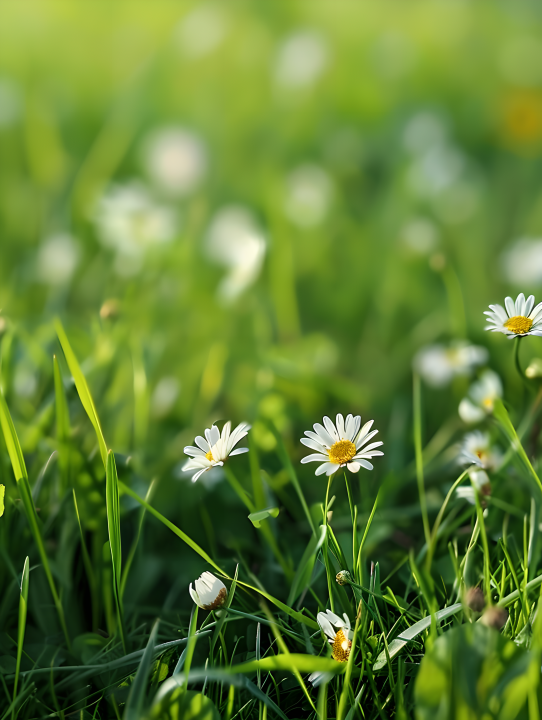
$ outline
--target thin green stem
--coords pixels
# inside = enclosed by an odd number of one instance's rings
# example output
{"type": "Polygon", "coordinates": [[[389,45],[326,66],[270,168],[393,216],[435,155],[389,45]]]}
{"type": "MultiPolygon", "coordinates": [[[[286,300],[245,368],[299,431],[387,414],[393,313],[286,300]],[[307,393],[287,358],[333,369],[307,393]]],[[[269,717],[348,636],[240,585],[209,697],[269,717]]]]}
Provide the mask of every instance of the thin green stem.
{"type": "Polygon", "coordinates": [[[236,493],[245,506],[246,506],[250,513],[257,511],[255,506],[248,496],[247,492],[245,490],[237,479],[228,465],[224,465],[224,471],[227,479],[230,485],[236,493]]]}
{"type": "Polygon", "coordinates": [[[483,557],[484,577],[484,589],[486,598],[486,602],[488,606],[492,605],[490,578],[489,549],[487,537],[480,498],[478,490],[474,484],[472,484],[473,490],[474,488],[477,517],[480,528],[480,533],[482,540],[484,559],[483,557]]]}
{"type": "Polygon", "coordinates": [[[453,494],[468,472],[468,470],[465,470],[454,483],[450,489],[438,514],[431,533],[430,544],[429,542],[426,563],[426,568],[429,573],[433,556],[436,546],[438,531],[443,517],[450,500],[452,498],[453,494]]]}
{"type": "Polygon", "coordinates": [[[414,439],[416,463],[416,472],[424,532],[426,543],[429,548],[431,536],[428,516],[424,482],[423,461],[422,436],[421,409],[421,385],[419,375],[414,372],[413,379],[413,400],[414,422],[414,439]]]}
{"type": "Polygon", "coordinates": [[[336,473],[332,473],[328,478],[325,501],[323,522],[326,529],[326,533],[323,550],[324,550],[324,561],[326,569],[327,580],[329,597],[330,601],[331,609],[334,613],[333,581],[332,574],[332,571],[329,558],[329,530],[328,515],[329,495],[331,484],[336,473]]]}

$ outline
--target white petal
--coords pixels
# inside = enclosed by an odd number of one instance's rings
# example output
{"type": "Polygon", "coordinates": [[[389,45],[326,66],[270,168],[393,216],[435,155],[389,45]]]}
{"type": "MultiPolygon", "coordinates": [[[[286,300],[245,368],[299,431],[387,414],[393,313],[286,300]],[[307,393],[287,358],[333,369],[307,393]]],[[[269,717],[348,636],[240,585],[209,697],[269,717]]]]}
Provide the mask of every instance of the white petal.
{"type": "Polygon", "coordinates": [[[525,297],[523,293],[520,293],[517,298],[515,304],[515,314],[518,315],[525,316],[525,297]]]}
{"type": "Polygon", "coordinates": [[[374,422],[374,420],[370,420],[363,426],[359,432],[359,433],[356,440],[356,444],[365,437],[366,434],[368,433],[374,422]]]}
{"type": "Polygon", "coordinates": [[[509,317],[513,317],[515,314],[515,304],[512,298],[508,296],[508,297],[505,298],[505,306],[509,317]]]}
{"type": "Polygon", "coordinates": [[[361,441],[359,438],[356,444],[356,448],[358,451],[362,447],[373,437],[378,433],[378,430],[373,430],[373,431],[365,435],[361,438],[361,441]]]}
{"type": "Polygon", "coordinates": [[[310,438],[312,439],[319,444],[322,449],[322,451],[329,448],[330,447],[332,443],[326,444],[325,444],[323,439],[321,436],[314,432],[310,431],[305,431],[305,435],[310,438]]]}
{"type": "Polygon", "coordinates": [[[336,425],[338,434],[341,439],[345,438],[346,437],[345,432],[345,424],[344,419],[342,414],[338,413],[336,416],[336,425]]]}
{"type": "Polygon", "coordinates": [[[328,432],[330,436],[335,440],[332,441],[336,442],[340,440],[335,426],[331,420],[328,416],[324,416],[323,421],[324,425],[328,432]]]}
{"type": "Polygon", "coordinates": [[[307,438],[301,438],[300,442],[306,446],[310,448],[319,452],[323,452],[323,450],[322,445],[321,445],[314,440],[307,438]]]}
{"type": "Polygon", "coordinates": [[[328,475],[338,469],[338,466],[335,464],[327,462],[318,467],[315,472],[315,475],[320,475],[325,473],[328,475]],[[331,467],[331,472],[329,472],[329,471],[331,467]]]}
{"type": "Polygon", "coordinates": [[[301,459],[301,464],[305,464],[307,463],[316,461],[321,462],[327,462],[328,458],[324,455],[322,454],[317,453],[309,455],[301,459]]]}
{"type": "Polygon", "coordinates": [[[235,449],[229,453],[229,456],[233,456],[246,453],[249,452],[249,448],[239,448],[235,449]]]}
{"type": "Polygon", "coordinates": [[[359,464],[363,467],[368,470],[373,470],[373,466],[371,463],[364,459],[358,459],[359,464]]]}
{"type": "Polygon", "coordinates": [[[325,446],[330,447],[334,444],[335,440],[333,438],[323,426],[316,422],[313,426],[315,431],[322,441],[325,446]]]}
{"type": "Polygon", "coordinates": [[[208,468],[203,468],[203,469],[194,474],[191,480],[193,483],[197,481],[202,474],[210,469],[210,467],[206,467],[208,468]]]}
{"type": "Polygon", "coordinates": [[[317,621],[319,625],[322,630],[330,639],[334,640],[336,634],[328,618],[326,613],[320,612],[317,615],[317,621]]]}
{"type": "Polygon", "coordinates": [[[347,466],[348,470],[353,473],[357,473],[358,472],[360,468],[360,464],[357,462],[351,462],[347,464],[347,466]]]}
{"type": "Polygon", "coordinates": [[[530,295],[527,300],[526,303],[524,314],[528,317],[530,314],[533,308],[535,300],[534,295],[530,295]]]}
{"type": "Polygon", "coordinates": [[[197,436],[195,439],[195,444],[205,453],[209,451],[210,447],[207,441],[201,436],[197,436]]]}

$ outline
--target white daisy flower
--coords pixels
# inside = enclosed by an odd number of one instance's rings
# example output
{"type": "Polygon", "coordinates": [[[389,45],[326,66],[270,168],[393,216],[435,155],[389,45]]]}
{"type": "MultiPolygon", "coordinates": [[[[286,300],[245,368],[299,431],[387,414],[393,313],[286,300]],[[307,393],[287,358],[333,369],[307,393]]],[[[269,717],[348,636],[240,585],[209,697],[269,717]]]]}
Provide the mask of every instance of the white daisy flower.
{"type": "Polygon", "coordinates": [[[456,496],[465,500],[475,506],[475,494],[477,491],[480,497],[482,506],[486,506],[485,498],[491,495],[491,485],[490,480],[486,472],[481,469],[472,469],[468,471],[471,481],[471,486],[459,487],[456,490],[456,496]]]}
{"type": "Polygon", "coordinates": [[[377,434],[378,430],[370,431],[374,421],[369,421],[360,430],[361,416],[354,417],[350,414],[344,419],[342,414],[337,414],[335,425],[328,416],[323,418],[324,425],[317,423],[313,426],[315,432],[309,431],[304,432],[307,437],[300,440],[303,444],[317,452],[302,458],[301,463],[306,463],[315,461],[323,463],[316,469],[315,475],[320,475],[324,473],[329,476],[341,467],[346,466],[352,472],[358,472],[361,466],[372,471],[373,466],[369,461],[372,457],[382,456],[383,452],[375,450],[384,442],[376,442],[366,445],[367,442],[377,434]]]}
{"type": "Polygon", "coordinates": [[[248,452],[248,448],[241,448],[233,449],[238,442],[246,436],[251,426],[247,423],[241,423],[231,433],[231,422],[227,421],[224,426],[221,433],[215,425],[205,431],[205,437],[199,436],[194,439],[197,447],[189,446],[184,448],[185,454],[192,457],[183,466],[183,471],[197,470],[192,478],[192,482],[196,482],[199,477],[205,472],[216,466],[223,466],[228,457],[248,452]]]}
{"type": "Polygon", "coordinates": [[[454,341],[448,346],[441,344],[432,345],[421,348],[414,358],[413,364],[416,371],[428,385],[437,388],[443,387],[450,383],[455,376],[468,376],[476,366],[485,363],[488,357],[488,352],[486,348],[480,346],[476,346],[464,341],[454,341]]]}
{"type": "Polygon", "coordinates": [[[503,392],[501,380],[495,372],[487,368],[481,375],[479,379],[471,385],[467,395],[460,403],[458,410],[460,416],[463,421],[468,424],[474,424],[483,420],[488,414],[492,413],[495,400],[502,397],[503,392]]]}
{"type": "Polygon", "coordinates": [[[339,662],[346,662],[349,658],[352,642],[353,633],[348,616],[344,613],[342,618],[338,616],[328,609],[325,613],[319,612],[317,616],[317,621],[321,629],[327,637],[328,641],[332,648],[332,655],[333,659],[339,662]]]}
{"type": "Polygon", "coordinates": [[[293,90],[300,90],[314,84],[322,74],[329,62],[329,49],[326,39],[319,32],[308,29],[304,29],[296,32],[287,37],[279,47],[274,70],[275,79],[278,85],[293,90]]]}
{"type": "Polygon", "coordinates": [[[515,301],[510,297],[505,298],[505,309],[500,305],[490,305],[490,310],[483,313],[489,316],[485,319],[489,324],[486,330],[504,333],[511,339],[527,335],[533,335],[542,336],[542,302],[535,306],[535,299],[533,294],[526,300],[524,294],[520,293],[515,301]]]}
{"type": "Polygon", "coordinates": [[[226,587],[223,582],[211,573],[206,570],[194,583],[194,589],[191,582],[189,588],[189,592],[192,599],[196,605],[205,610],[213,610],[223,605],[227,598],[228,593],[226,587]]]}
{"type": "Polygon", "coordinates": [[[492,447],[489,435],[480,431],[474,431],[466,435],[463,439],[459,456],[459,462],[464,465],[475,465],[485,470],[495,470],[500,464],[502,457],[500,451],[496,448],[492,447]]]}
{"type": "Polygon", "coordinates": [[[196,134],[182,127],[173,126],[159,128],[150,132],[143,142],[142,151],[142,161],[147,174],[154,183],[163,191],[173,197],[180,197],[188,194],[197,188],[201,183],[206,173],[208,162],[206,146],[196,134]]]}

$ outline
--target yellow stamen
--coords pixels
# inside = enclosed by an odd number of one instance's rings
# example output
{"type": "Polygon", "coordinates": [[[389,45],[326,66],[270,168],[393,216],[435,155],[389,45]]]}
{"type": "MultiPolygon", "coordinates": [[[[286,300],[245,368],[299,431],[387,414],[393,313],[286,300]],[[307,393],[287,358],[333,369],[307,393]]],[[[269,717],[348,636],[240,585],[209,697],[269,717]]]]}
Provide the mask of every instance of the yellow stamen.
{"type": "Polygon", "coordinates": [[[329,461],[332,463],[340,465],[350,462],[356,454],[356,447],[354,443],[349,440],[341,440],[334,443],[328,451],[329,461]]]}
{"type": "Polygon", "coordinates": [[[508,319],[504,324],[506,328],[515,334],[524,334],[529,332],[533,324],[532,319],[524,316],[515,316],[508,319]]]}
{"type": "Polygon", "coordinates": [[[213,459],[212,451],[210,450],[206,453],[205,457],[208,461],[213,462],[214,458],[213,459]]]}
{"type": "Polygon", "coordinates": [[[332,655],[333,659],[339,662],[346,662],[349,657],[352,643],[346,637],[342,629],[339,629],[335,637],[332,647],[332,655]]]}

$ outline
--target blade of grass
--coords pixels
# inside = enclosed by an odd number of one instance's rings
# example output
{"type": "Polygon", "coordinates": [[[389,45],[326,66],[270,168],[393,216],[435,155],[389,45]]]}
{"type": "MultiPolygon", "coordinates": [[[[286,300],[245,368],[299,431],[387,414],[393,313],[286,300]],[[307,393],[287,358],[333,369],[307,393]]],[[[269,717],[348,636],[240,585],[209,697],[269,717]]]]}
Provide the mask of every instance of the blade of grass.
{"type": "Polygon", "coordinates": [[[135,677],[132,683],[125,710],[124,716],[124,720],[139,720],[142,716],[148,678],[154,654],[159,623],[160,621],[156,620],[151,632],[144,652],[142,657],[135,677]]]}
{"type": "Polygon", "coordinates": [[[113,572],[113,583],[118,619],[119,631],[124,651],[126,654],[126,644],[124,626],[122,598],[120,588],[122,573],[122,559],[121,542],[119,497],[118,478],[114,454],[110,449],[107,456],[106,477],[106,501],[108,530],[113,572]]]}
{"type": "Polygon", "coordinates": [[[87,382],[69,342],[63,327],[59,319],[55,319],[55,328],[70,371],[73,377],[78,394],[85,410],[95,430],[97,437],[104,468],[107,466],[107,447],[98,416],[87,382]]]}
{"type": "Polygon", "coordinates": [[[519,437],[501,400],[497,399],[494,403],[493,413],[505,435],[506,435],[515,451],[517,452],[531,476],[535,481],[539,489],[542,491],[542,484],[525,451],[519,437]]]}
{"type": "Polygon", "coordinates": [[[420,378],[417,373],[413,373],[413,401],[414,423],[414,438],[416,465],[416,473],[424,533],[427,546],[430,544],[430,531],[425,492],[423,465],[422,430],[421,387],[420,378]]]}
{"type": "Polygon", "coordinates": [[[76,497],[75,489],[73,489],[73,497],[76,516],[80,533],[83,562],[87,576],[91,595],[92,611],[92,627],[94,632],[98,626],[98,599],[96,596],[97,589],[96,584],[96,578],[88,550],[84,538],[76,497]]]}
{"type": "Polygon", "coordinates": [[[0,422],[15,477],[30,528],[34,537],[55,605],[61,627],[65,637],[68,649],[71,650],[71,644],[67,629],[63,608],[54,581],[40,530],[40,524],[33,500],[22,450],[4,395],[0,391],[0,422]]]}
{"type": "MultiPolygon", "coordinates": [[[[138,546],[142,530],[147,509],[142,507],[137,533],[131,546],[129,554],[122,573],[122,578],[120,586],[120,594],[121,602],[124,595],[125,588],[130,569],[138,546]]],[[[149,504],[151,500],[157,485],[157,480],[153,478],[145,496],[145,501],[149,504]]]]}
{"type": "MultiPolygon", "coordinates": [[[[29,559],[27,555],[25,560],[21,579],[17,641],[17,650],[16,665],[13,695],[13,703],[17,698],[17,694],[20,666],[23,648],[26,625],[29,585],[29,559]]],[[[17,713],[14,707],[12,714],[13,720],[15,720],[17,713]]]]}

